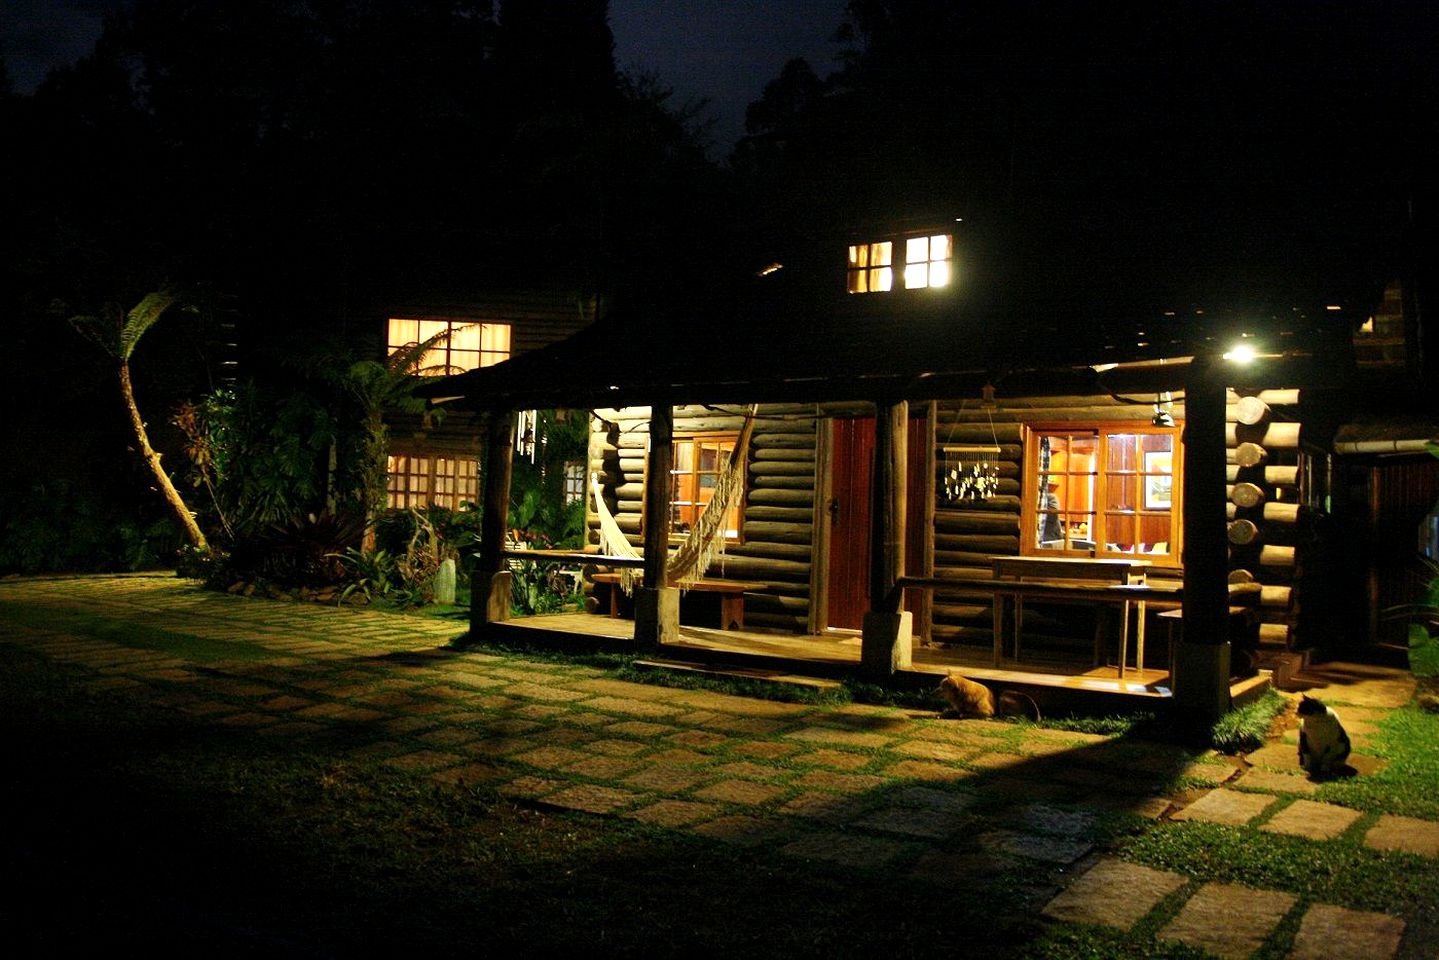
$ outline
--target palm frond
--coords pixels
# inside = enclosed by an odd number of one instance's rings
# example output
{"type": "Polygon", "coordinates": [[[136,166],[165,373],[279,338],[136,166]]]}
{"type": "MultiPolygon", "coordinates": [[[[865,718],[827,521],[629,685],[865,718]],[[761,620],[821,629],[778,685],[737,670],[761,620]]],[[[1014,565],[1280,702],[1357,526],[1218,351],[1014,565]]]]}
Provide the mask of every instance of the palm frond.
{"type": "Polygon", "coordinates": [[[167,289],[162,289],[148,294],[133,308],[128,312],[120,329],[116,346],[119,358],[123,360],[128,360],[136,345],[145,332],[177,301],[175,293],[167,289]]]}

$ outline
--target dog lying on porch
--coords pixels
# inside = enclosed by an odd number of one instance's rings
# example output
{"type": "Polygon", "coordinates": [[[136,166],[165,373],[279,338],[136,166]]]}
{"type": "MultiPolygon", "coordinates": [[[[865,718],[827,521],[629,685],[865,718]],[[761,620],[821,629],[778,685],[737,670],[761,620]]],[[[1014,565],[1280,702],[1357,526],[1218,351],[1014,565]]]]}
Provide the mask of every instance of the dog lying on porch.
{"type": "Polygon", "coordinates": [[[968,717],[986,719],[1002,716],[1024,717],[1036,721],[1040,718],[1038,706],[1032,698],[1016,691],[1005,691],[1001,693],[997,704],[993,694],[988,687],[951,671],[940,683],[935,693],[949,703],[950,709],[944,713],[964,718],[968,717]]]}

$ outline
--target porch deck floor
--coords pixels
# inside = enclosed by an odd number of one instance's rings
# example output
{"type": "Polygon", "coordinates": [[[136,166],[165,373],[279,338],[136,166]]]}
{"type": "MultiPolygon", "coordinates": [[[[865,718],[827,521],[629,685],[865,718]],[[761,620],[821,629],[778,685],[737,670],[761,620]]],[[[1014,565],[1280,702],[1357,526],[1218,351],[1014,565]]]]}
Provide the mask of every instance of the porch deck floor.
{"type": "MultiPolygon", "coordinates": [[[[940,676],[952,669],[973,679],[1142,697],[1169,698],[1168,670],[1128,668],[1122,681],[1114,665],[1093,666],[1074,662],[1008,662],[996,669],[988,651],[914,646],[912,673],[940,676]]],[[[860,662],[860,637],[855,633],[837,632],[825,635],[796,635],[699,627],[682,625],[680,643],[664,645],[663,651],[672,654],[713,652],[750,655],[794,661],[800,673],[805,661],[831,668],[860,662]]],[[[535,615],[505,621],[506,627],[621,640],[633,637],[633,621],[585,613],[535,615]]]]}

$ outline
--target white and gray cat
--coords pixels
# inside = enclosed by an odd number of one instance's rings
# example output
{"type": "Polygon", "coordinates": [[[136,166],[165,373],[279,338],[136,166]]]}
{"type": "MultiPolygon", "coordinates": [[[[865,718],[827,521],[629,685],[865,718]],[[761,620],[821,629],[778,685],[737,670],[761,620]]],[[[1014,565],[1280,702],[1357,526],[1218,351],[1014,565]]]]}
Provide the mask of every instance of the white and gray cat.
{"type": "Polygon", "coordinates": [[[1301,719],[1298,749],[1299,765],[1312,775],[1321,775],[1344,764],[1350,754],[1351,743],[1336,712],[1318,699],[1303,695],[1296,711],[1301,719]]]}

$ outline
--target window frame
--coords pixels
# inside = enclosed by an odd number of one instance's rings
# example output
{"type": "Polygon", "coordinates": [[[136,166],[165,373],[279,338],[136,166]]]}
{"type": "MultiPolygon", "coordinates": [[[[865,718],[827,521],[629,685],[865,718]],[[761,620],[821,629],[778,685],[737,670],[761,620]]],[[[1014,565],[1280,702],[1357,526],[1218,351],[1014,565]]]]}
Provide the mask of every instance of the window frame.
{"type": "Polygon", "coordinates": [[[479,491],[478,480],[479,474],[477,457],[469,456],[404,450],[387,451],[385,499],[387,510],[418,508],[436,505],[455,511],[461,510],[464,502],[478,503],[479,491]],[[426,490],[413,490],[409,482],[410,478],[423,478],[426,490]],[[411,469],[417,460],[424,463],[423,471],[411,469]],[[443,461],[450,468],[441,474],[440,467],[443,461]],[[397,471],[400,460],[404,469],[397,471]],[[442,485],[450,489],[440,491],[442,485]]]}
{"type": "MultiPolygon", "coordinates": [[[[673,514],[677,500],[674,495],[679,458],[678,450],[682,444],[695,445],[697,441],[725,443],[732,458],[740,434],[735,431],[716,431],[712,432],[676,432],[672,438],[672,457],[669,506],[671,511],[671,521],[668,540],[671,545],[682,543],[688,539],[689,532],[675,532],[673,514]]],[[[740,544],[744,542],[744,517],[748,488],[748,475],[741,484],[739,499],[732,508],[734,512],[734,536],[725,536],[726,544],[740,544]]],[[[643,496],[640,516],[646,515],[643,496]]],[[[699,471],[691,471],[691,475],[698,476],[699,471]]],[[[692,458],[691,463],[698,463],[697,458],[692,458]]],[[[646,462],[646,476],[648,471],[648,456],[646,462]]],[[[645,497],[649,494],[647,482],[645,497]]]]}
{"type": "MultiPolygon", "coordinates": [[[[1173,427],[1160,427],[1140,420],[1122,421],[1081,421],[1029,424],[1025,425],[1021,518],[1020,554],[1025,556],[1088,557],[1099,559],[1144,559],[1159,567],[1180,567],[1184,537],[1182,492],[1184,466],[1183,421],[1177,421],[1173,427]],[[1093,519],[1088,538],[1094,545],[1093,549],[1039,548],[1035,536],[1040,521],[1039,494],[1040,442],[1044,436],[1092,434],[1096,440],[1094,477],[1097,491],[1107,491],[1109,477],[1144,476],[1144,469],[1112,471],[1108,469],[1108,435],[1167,435],[1172,437],[1168,551],[1162,555],[1137,551],[1117,551],[1108,549],[1109,520],[1103,493],[1097,493],[1093,509],[1093,519]]],[[[1158,512],[1145,514],[1142,485],[1133,517],[1158,516],[1158,512]]]]}
{"type": "Polygon", "coordinates": [[[508,322],[465,318],[422,316],[395,316],[386,319],[386,358],[429,337],[422,336],[424,324],[444,324],[449,336],[440,344],[434,347],[421,358],[418,377],[435,377],[451,375],[498,364],[513,356],[513,324],[508,322]],[[469,327],[478,327],[479,347],[474,350],[457,350],[455,346],[455,331],[469,327]],[[415,324],[414,332],[419,339],[408,339],[396,343],[395,324],[415,324]],[[499,332],[504,329],[504,349],[485,349],[486,338],[499,332]],[[474,366],[454,363],[456,352],[465,357],[473,355],[477,361],[474,366]],[[442,352],[442,358],[433,355],[442,352]]]}

